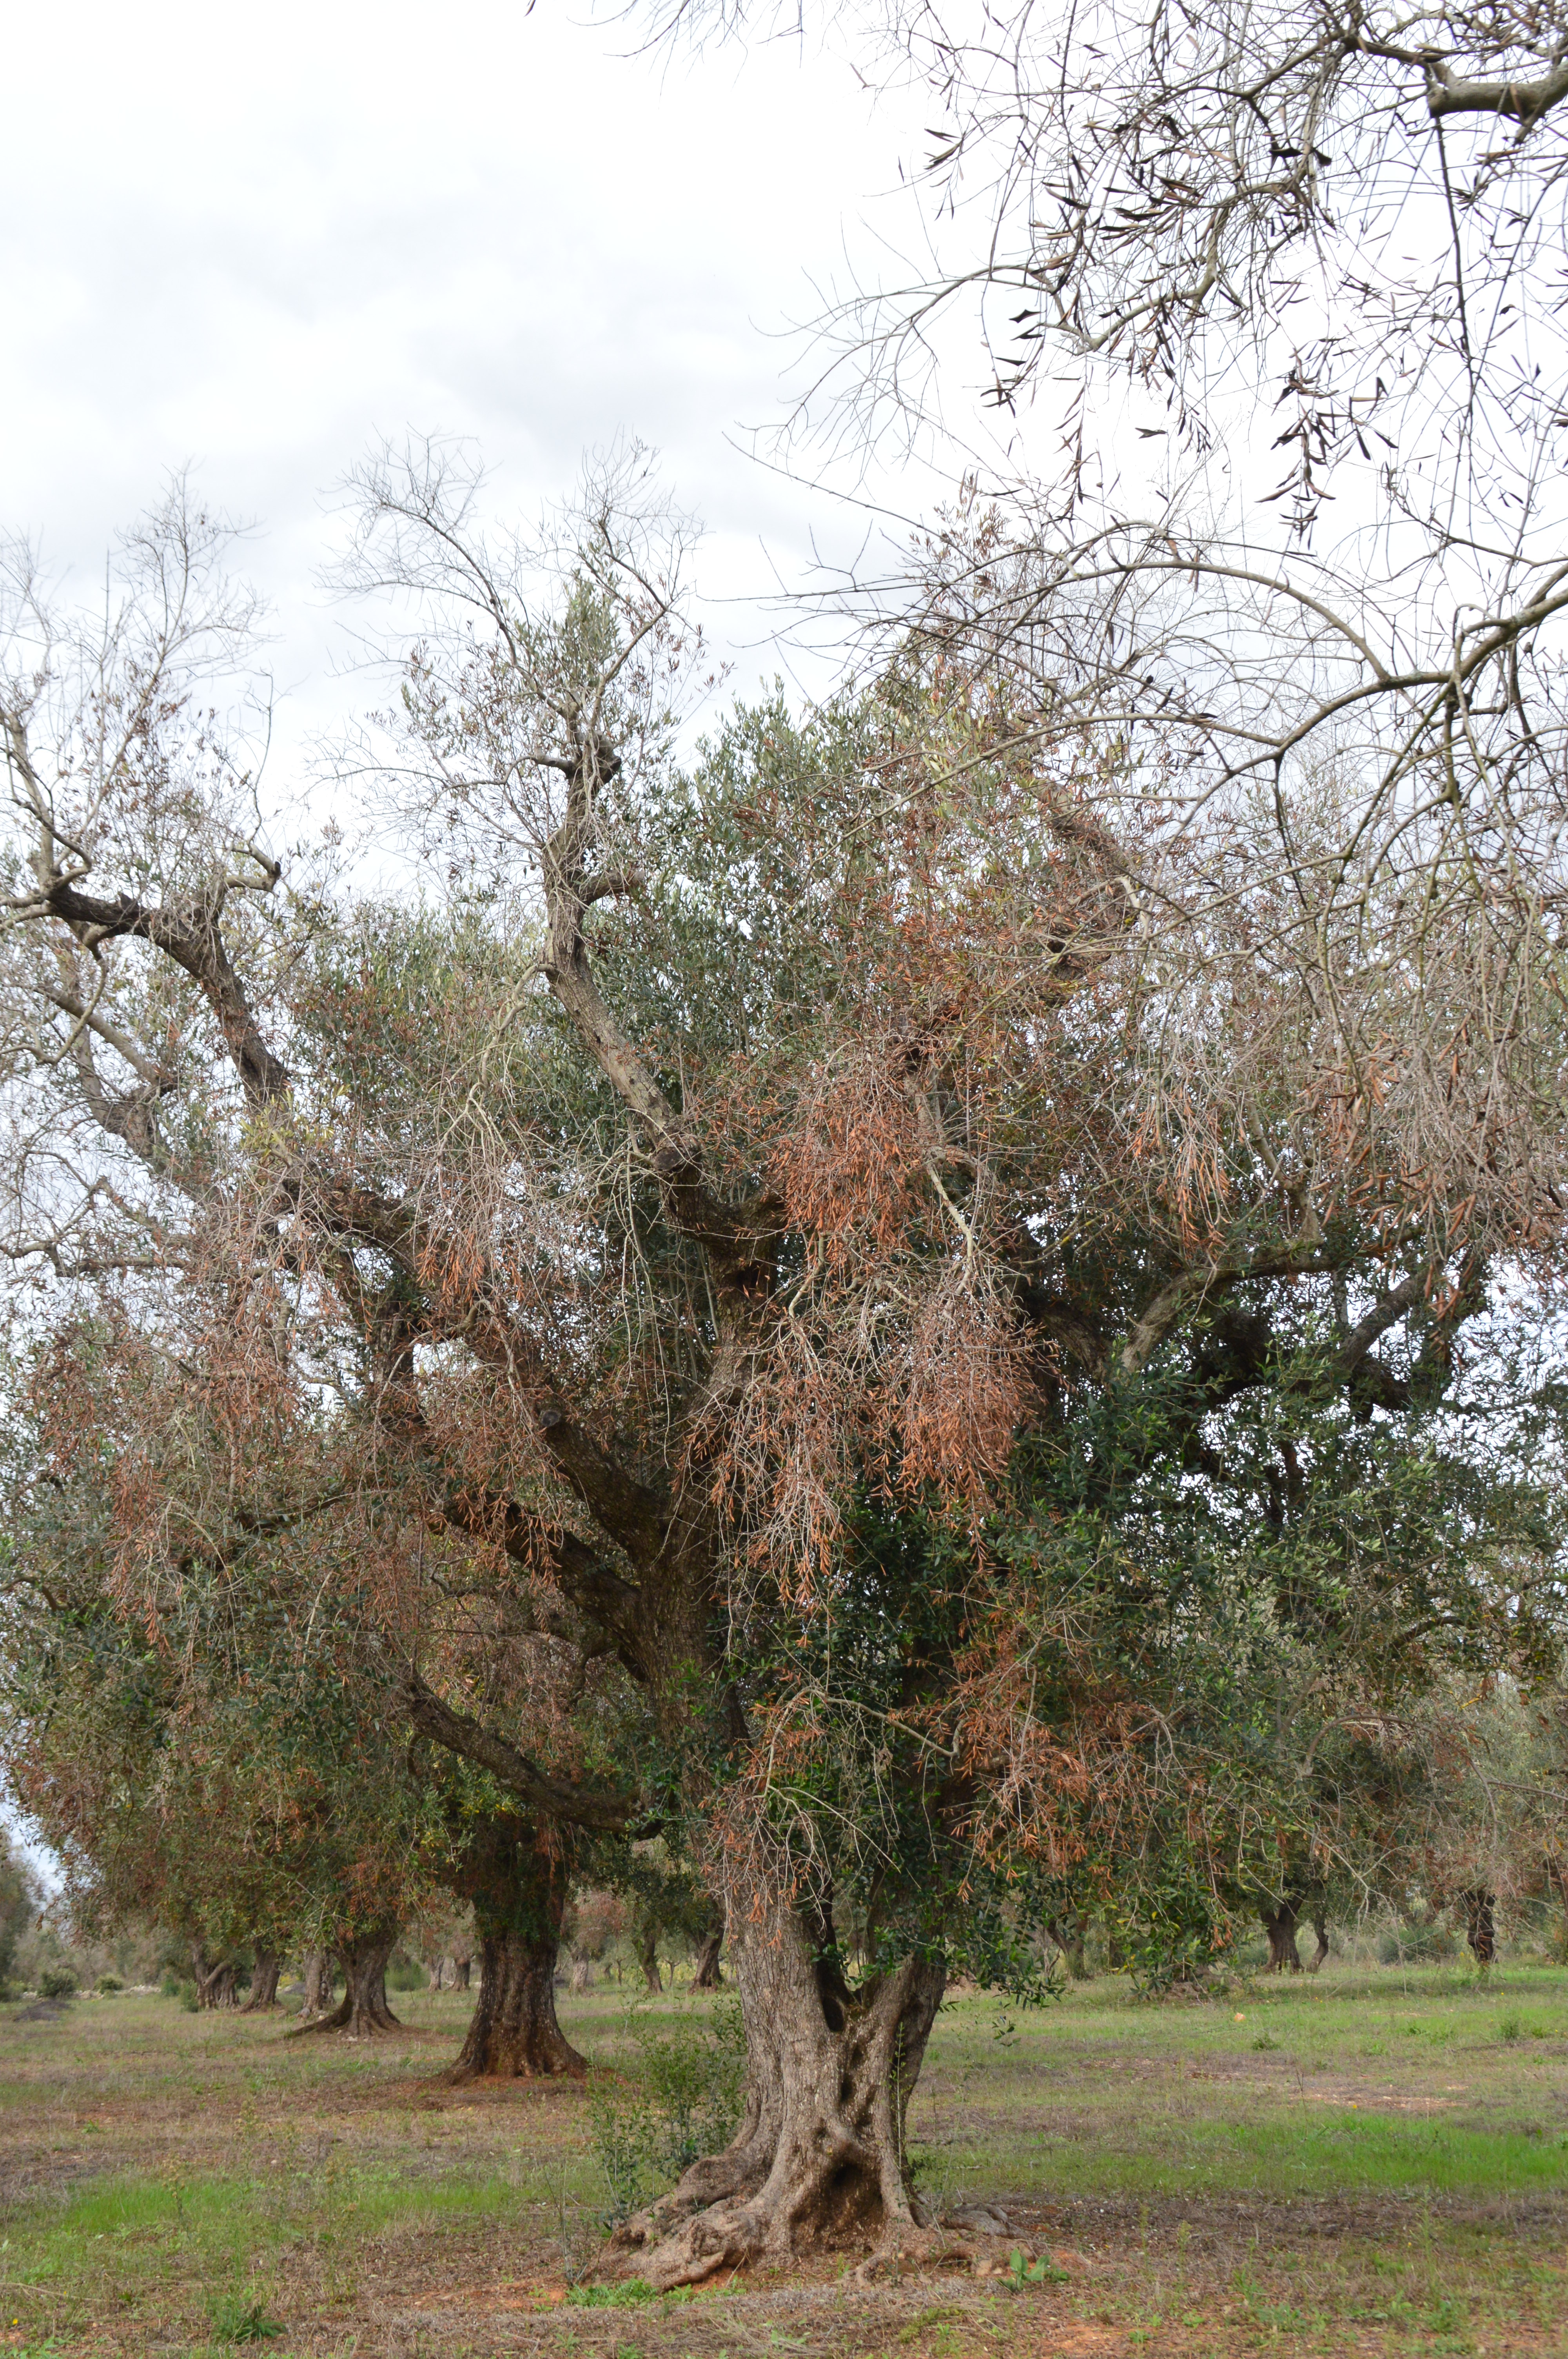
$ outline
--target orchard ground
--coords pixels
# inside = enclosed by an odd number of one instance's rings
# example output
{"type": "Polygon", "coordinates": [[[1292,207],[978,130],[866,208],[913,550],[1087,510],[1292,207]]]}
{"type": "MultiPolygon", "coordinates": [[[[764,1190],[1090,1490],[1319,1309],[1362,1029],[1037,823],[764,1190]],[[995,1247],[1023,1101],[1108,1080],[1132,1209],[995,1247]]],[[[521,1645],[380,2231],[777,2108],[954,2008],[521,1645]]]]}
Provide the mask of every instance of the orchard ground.
{"type": "MultiPolygon", "coordinates": [[[[609,2197],[591,2093],[574,2084],[444,2087],[470,2006],[466,1994],[404,1994],[402,2033],[371,2044],[284,2037],[287,2018],[193,2015],[173,1999],[131,1994],[0,2010],[0,2339],[13,2354],[216,2354],[250,2342],[287,2354],[368,2358],[714,2359],[777,2353],[1054,2359],[1054,2354],[1388,2353],[1522,2354],[1568,2351],[1568,1970],[1505,1964],[1484,1982],[1460,1967],[1358,1968],[1331,1960],[1320,1978],[1238,1986],[1223,1999],[1145,2006],[1110,1975],[1078,1986],[1049,2012],[1011,2017],[992,1996],[961,1995],[943,2012],[912,2114],[926,2193],[947,2211],[976,2201],[1000,2205],[1012,2233],[984,2249],[1004,2273],[1015,2250],[1033,2269],[978,2278],[968,2262],[863,2287],[840,2255],[659,2300],[586,2282],[609,2197]]],[[[646,2046],[628,2031],[622,1992],[562,1998],[564,2027],[597,2066],[600,2098],[635,2122],[646,2046]]],[[[651,2008],[654,2035],[701,2021],[707,2000],[677,1994],[651,2008]]]]}

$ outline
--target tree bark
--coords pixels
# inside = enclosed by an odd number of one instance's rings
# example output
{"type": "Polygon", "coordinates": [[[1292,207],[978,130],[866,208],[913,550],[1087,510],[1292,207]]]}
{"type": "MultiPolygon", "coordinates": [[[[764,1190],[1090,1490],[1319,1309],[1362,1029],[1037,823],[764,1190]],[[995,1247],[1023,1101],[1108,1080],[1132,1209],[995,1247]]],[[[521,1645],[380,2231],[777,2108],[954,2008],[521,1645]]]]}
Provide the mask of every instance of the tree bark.
{"type": "Polygon", "coordinates": [[[1315,1973],[1329,1955],[1330,1950],[1325,1916],[1321,1913],[1314,1913],[1311,1919],[1316,1943],[1314,1955],[1308,1965],[1308,1971],[1315,1973]]]}
{"type": "Polygon", "coordinates": [[[656,1955],[658,1929],[655,1922],[636,1936],[637,1955],[644,1978],[645,1987],[650,1994],[663,1993],[663,1984],[656,1955]]]}
{"type": "Polygon", "coordinates": [[[323,1951],[312,1951],[306,1953],[304,1962],[303,1993],[300,2020],[302,2025],[321,2016],[330,2006],[334,1979],[334,1962],[330,1952],[323,1951]]]}
{"type": "Polygon", "coordinates": [[[905,2116],[946,1982],[943,1963],[914,1956],[850,1992],[836,1962],[830,1927],[812,1926],[776,1896],[736,1893],[730,1897],[729,1947],[747,2033],[749,2078],[744,2117],[729,2147],[691,2166],[676,2189],[619,2231],[615,2243],[645,2253],[637,2271],[660,2291],[759,2260],[780,2266],[809,2245],[873,2245],[880,2255],[907,2249],[926,2224],[911,2200],[906,2176],[905,2116]]]}
{"type": "Polygon", "coordinates": [[[1488,1967],[1494,1961],[1496,1954],[1495,1897],[1488,1888],[1476,1887],[1461,1892],[1459,1898],[1465,1919],[1466,1940],[1478,1964],[1488,1967]]]}
{"type": "Polygon", "coordinates": [[[460,1957],[454,1955],[449,1962],[452,1978],[450,1987],[466,1991],[470,1987],[471,1976],[471,1958],[467,1955],[460,1957]]]}
{"type": "Polygon", "coordinates": [[[275,2010],[277,2003],[276,1995],[282,1962],[277,1953],[257,1950],[249,1992],[241,2007],[242,2013],[275,2010]]]}
{"type": "Polygon", "coordinates": [[[587,2063],[560,2031],[555,2007],[555,1970],[570,1880],[566,1863],[542,1850],[535,1831],[518,1817],[505,1813],[480,1828],[470,1839],[460,1868],[461,1889],[471,1901],[481,1942],[481,1975],[479,1997],[462,2050],[447,2078],[457,2086],[476,2079],[583,2075],[587,2063]]]}
{"type": "Polygon", "coordinates": [[[384,1969],[396,1939],[396,1926],[384,1926],[340,1943],[339,1952],[347,1983],[344,1996],[336,2008],[297,2029],[313,2033],[341,2032],[348,2038],[365,2038],[399,2027],[386,2003],[384,1969]]]}
{"type": "Polygon", "coordinates": [[[575,1993],[585,1991],[592,1986],[593,1973],[593,1961],[586,1952],[573,1955],[569,1977],[569,1987],[575,1993]]]}
{"type": "Polygon", "coordinates": [[[1301,1973],[1303,1967],[1295,1943],[1299,1917],[1296,1904],[1288,1897],[1272,1908],[1260,1907],[1260,1916],[1268,1939],[1269,1953],[1266,1971],[1270,1973],[1301,1973]]]}
{"type": "Polygon", "coordinates": [[[571,2046],[557,2024],[554,1997],[555,1940],[531,1940],[524,1932],[513,1928],[482,1936],[482,1981],[475,2011],[460,2056],[447,2077],[456,2086],[479,2078],[579,2077],[586,2072],[586,2061],[571,2046]]]}
{"type": "Polygon", "coordinates": [[[708,1934],[699,1945],[693,1974],[693,1987],[698,1989],[715,1989],[722,1986],[720,1954],[723,1940],[722,1929],[708,1934]]]}
{"type": "Polygon", "coordinates": [[[232,1962],[208,1963],[202,1943],[193,1943],[190,1954],[199,2010],[237,2008],[237,1968],[232,1962]]]}

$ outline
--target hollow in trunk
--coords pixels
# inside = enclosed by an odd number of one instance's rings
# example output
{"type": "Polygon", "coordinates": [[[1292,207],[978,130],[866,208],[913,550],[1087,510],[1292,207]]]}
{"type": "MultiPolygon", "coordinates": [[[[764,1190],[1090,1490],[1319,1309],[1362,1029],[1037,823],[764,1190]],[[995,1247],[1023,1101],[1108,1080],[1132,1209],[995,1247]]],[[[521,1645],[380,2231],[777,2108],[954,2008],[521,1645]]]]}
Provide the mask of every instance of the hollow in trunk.
{"type": "Polygon", "coordinates": [[[810,1921],[775,1896],[741,1890],[730,1895],[729,1948],[747,2035],[749,2074],[744,2116],[729,2147],[691,2166],[675,2190],[620,2230],[616,2243],[639,2251],[638,2273],[661,2290],[761,2260],[777,2267],[811,2246],[868,2247],[888,2255],[905,2249],[927,2223],[912,2200],[907,2179],[904,2119],[946,1981],[941,1961],[914,1955],[851,1991],[843,1979],[829,1922],[810,1921]]]}
{"type": "Polygon", "coordinates": [[[492,1823],[470,1848],[464,1877],[481,1945],[481,1978],[479,1997],[462,2051],[448,2077],[457,2085],[478,2078],[582,2075],[587,2065],[559,2028],[555,2008],[555,1969],[569,1882],[564,1862],[541,1850],[532,1832],[509,1817],[492,1823]]]}
{"type": "Polygon", "coordinates": [[[279,1954],[259,1949],[255,1954],[249,1992],[241,2007],[242,2012],[269,2011],[276,2007],[276,1994],[282,1962],[279,1954]]]}

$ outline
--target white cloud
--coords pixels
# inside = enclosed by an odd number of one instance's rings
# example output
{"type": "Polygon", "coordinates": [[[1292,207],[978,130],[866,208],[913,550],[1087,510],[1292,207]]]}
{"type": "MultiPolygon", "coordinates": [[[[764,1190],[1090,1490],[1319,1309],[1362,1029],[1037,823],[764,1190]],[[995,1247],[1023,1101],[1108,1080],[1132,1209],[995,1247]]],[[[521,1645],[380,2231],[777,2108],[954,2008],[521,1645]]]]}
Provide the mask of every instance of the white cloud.
{"type": "MultiPolygon", "coordinates": [[[[112,529],[155,495],[166,470],[193,461],[203,495],[262,526],[248,563],[277,609],[284,752],[342,699],[328,680],[334,621],[310,583],[326,538],[319,499],[377,433],[432,429],[472,434],[501,473],[497,497],[528,510],[570,480],[582,450],[628,429],[662,447],[679,498],[708,521],[704,586],[724,598],[764,586],[763,539],[787,572],[806,559],[811,503],[730,447],[735,429],[778,414],[780,372],[795,349],[778,332],[813,309],[810,281],[839,276],[866,197],[896,182],[897,114],[879,114],[840,64],[786,44],[665,62],[614,53],[625,31],[571,23],[546,0],[531,16],[514,0],[460,10],[287,3],[260,15],[173,5],[132,11],[95,5],[17,17],[7,30],[8,126],[0,165],[0,264],[10,300],[0,367],[0,521],[32,532],[91,584],[112,529]]],[[[755,638],[756,614],[739,614],[734,636],[755,638]]]]}

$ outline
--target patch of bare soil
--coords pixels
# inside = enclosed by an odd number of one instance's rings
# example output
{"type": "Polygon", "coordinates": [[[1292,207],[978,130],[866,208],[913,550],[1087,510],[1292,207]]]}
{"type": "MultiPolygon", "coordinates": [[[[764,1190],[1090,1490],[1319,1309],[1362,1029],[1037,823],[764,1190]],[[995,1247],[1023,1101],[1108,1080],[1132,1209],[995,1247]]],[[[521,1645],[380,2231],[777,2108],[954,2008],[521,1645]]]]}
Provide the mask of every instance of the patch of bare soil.
{"type": "Polygon", "coordinates": [[[1194,2249],[1238,2253],[1256,2245],[1272,2250],[1330,2240],[1386,2245],[1402,2242],[1430,2223],[1562,2246],[1568,2239],[1567,2190],[1561,2196],[1534,2193],[1486,2200],[1436,2194],[1419,2198],[1369,2193],[1272,2199],[1252,2195],[1158,2198],[1082,2198],[1058,2205],[1043,2205],[1022,2197],[998,2199],[1011,2226],[1026,2240],[1059,2234],[1081,2243],[1087,2254],[1181,2244],[1194,2249]]]}

